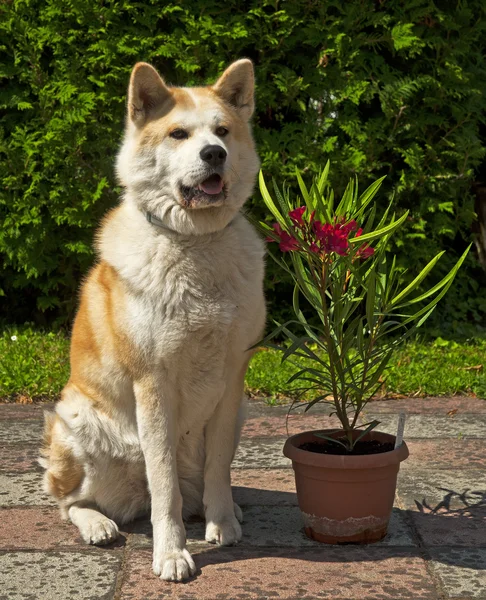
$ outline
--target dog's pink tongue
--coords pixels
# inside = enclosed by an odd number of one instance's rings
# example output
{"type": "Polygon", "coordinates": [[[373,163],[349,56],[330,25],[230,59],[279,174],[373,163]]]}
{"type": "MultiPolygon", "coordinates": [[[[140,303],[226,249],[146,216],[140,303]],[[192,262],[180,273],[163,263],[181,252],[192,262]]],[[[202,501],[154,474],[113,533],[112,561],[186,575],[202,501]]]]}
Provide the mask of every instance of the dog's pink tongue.
{"type": "Polygon", "coordinates": [[[222,191],[223,187],[223,179],[218,175],[216,174],[211,176],[207,179],[202,182],[199,187],[208,195],[217,195],[222,191]]]}

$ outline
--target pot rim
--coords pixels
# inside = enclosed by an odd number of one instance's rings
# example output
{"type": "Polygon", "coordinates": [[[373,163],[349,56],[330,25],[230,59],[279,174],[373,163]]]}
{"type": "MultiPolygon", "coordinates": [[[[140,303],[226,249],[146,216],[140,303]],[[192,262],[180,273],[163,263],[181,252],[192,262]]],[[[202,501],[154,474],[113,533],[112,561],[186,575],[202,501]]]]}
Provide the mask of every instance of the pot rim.
{"type": "MultiPolygon", "coordinates": [[[[399,463],[409,457],[409,450],[404,440],[399,447],[391,451],[380,453],[365,455],[357,455],[353,456],[339,455],[323,454],[312,452],[299,448],[300,444],[310,441],[308,438],[316,433],[323,433],[328,435],[331,433],[337,433],[336,429],[321,429],[319,430],[310,430],[293,435],[286,440],[283,450],[283,454],[294,462],[307,465],[331,469],[363,469],[384,467],[399,463]]],[[[395,442],[396,437],[393,435],[374,430],[365,436],[365,439],[378,439],[385,441],[395,442]]]]}

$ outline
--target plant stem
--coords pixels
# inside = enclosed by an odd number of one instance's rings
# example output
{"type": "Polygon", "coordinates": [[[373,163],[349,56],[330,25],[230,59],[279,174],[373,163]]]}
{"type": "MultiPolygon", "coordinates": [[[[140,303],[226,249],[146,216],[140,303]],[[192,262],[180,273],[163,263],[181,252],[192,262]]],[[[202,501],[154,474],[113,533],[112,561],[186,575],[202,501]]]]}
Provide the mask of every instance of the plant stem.
{"type": "Polygon", "coordinates": [[[328,265],[326,261],[323,261],[320,275],[317,279],[313,269],[313,276],[318,284],[318,287],[321,298],[324,322],[324,329],[329,355],[330,371],[334,402],[336,408],[336,412],[345,432],[351,452],[353,445],[352,427],[350,425],[346,409],[346,398],[340,398],[336,379],[334,356],[334,352],[330,351],[334,349],[334,345],[330,326],[327,302],[326,297],[326,293],[328,278],[328,265]]]}

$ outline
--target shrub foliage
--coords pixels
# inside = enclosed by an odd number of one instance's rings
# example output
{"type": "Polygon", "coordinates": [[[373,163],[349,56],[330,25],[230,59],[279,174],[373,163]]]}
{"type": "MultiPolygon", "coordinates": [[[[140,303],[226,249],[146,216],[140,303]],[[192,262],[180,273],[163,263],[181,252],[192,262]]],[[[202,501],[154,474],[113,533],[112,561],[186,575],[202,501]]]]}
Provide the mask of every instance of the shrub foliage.
{"type": "MultiPolygon", "coordinates": [[[[445,273],[469,243],[475,212],[471,187],[485,155],[484,116],[486,107],[485,10],[481,0],[459,2],[416,0],[407,3],[352,0],[280,0],[247,1],[181,0],[175,2],[120,0],[11,0],[0,5],[0,109],[2,113],[0,131],[0,266],[0,301],[10,320],[68,319],[73,313],[79,280],[92,262],[92,234],[105,210],[116,203],[119,195],[112,166],[123,128],[126,86],[131,68],[138,59],[150,62],[174,85],[211,83],[231,60],[245,55],[255,62],[258,86],[255,132],[265,174],[292,179],[296,167],[313,175],[330,157],[335,178],[332,185],[341,191],[354,173],[364,185],[385,174],[383,204],[393,192],[400,210],[411,212],[407,225],[396,242],[401,268],[416,272],[441,249],[447,248],[451,263],[443,266],[445,273]]],[[[458,329],[466,322],[479,325],[486,320],[486,283],[473,251],[436,318],[443,328],[458,329]]],[[[267,292],[274,314],[289,289],[270,266],[267,292]]],[[[251,209],[262,217],[261,199],[255,194],[251,209]]]]}

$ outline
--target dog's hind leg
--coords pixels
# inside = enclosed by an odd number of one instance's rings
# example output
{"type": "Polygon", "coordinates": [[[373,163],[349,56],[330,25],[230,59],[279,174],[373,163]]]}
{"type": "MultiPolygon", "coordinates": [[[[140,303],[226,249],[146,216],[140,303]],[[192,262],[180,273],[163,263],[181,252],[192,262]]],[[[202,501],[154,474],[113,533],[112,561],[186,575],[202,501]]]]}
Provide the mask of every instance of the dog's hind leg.
{"type": "Polygon", "coordinates": [[[104,515],[95,508],[82,502],[76,502],[69,507],[68,515],[72,523],[77,526],[84,541],[89,544],[100,545],[109,544],[118,538],[119,532],[116,523],[104,515]]]}

